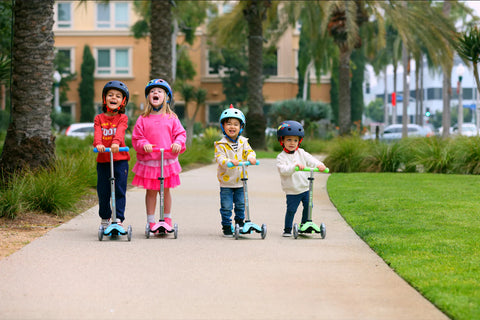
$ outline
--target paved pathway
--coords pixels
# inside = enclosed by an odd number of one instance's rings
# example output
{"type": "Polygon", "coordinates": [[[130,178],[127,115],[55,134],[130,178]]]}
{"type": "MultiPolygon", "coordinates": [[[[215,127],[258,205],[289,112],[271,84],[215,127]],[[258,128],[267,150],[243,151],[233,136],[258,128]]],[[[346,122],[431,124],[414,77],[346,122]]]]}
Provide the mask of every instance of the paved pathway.
{"type": "Polygon", "coordinates": [[[181,173],[182,185],[173,191],[174,209],[174,220],[179,226],[178,239],[153,237],[145,239],[144,190],[134,189],[128,192],[126,222],[133,226],[133,237],[130,243],[124,238],[114,241],[107,237],[101,242],[96,238],[99,221],[95,207],[33,242],[14,254],[0,261],[0,319],[370,319],[448,319],[392,271],[348,226],[328,199],[325,186],[328,175],[317,175],[314,188],[314,221],[326,223],[327,237],[323,240],[316,237],[297,239],[282,237],[285,200],[274,160],[264,159],[259,166],[249,168],[249,192],[252,221],[258,224],[266,223],[269,231],[264,241],[257,233],[238,240],[222,238],[218,208],[219,194],[214,165],[181,173]]]}

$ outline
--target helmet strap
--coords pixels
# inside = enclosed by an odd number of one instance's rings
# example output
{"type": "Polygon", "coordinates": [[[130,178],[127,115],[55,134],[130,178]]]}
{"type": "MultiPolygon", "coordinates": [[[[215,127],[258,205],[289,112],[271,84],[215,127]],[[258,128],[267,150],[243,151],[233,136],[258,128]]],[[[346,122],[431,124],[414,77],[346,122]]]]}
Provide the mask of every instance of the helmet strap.
{"type": "Polygon", "coordinates": [[[278,140],[283,148],[283,152],[284,151],[288,154],[294,154],[296,150],[300,147],[301,142],[303,141],[303,138],[300,138],[299,142],[296,149],[292,151],[290,151],[287,149],[286,149],[284,144],[283,141],[278,140]]]}
{"type": "Polygon", "coordinates": [[[152,109],[157,112],[158,112],[163,108],[163,104],[158,108],[156,108],[152,106],[152,109]]]}

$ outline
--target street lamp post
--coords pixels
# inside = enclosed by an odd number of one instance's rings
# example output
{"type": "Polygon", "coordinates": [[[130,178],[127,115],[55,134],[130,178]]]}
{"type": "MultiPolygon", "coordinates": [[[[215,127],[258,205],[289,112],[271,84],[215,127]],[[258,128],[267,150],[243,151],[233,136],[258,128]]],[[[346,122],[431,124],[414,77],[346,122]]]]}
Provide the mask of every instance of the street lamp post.
{"type": "Polygon", "coordinates": [[[53,76],[54,80],[54,108],[57,113],[60,113],[61,109],[60,110],[59,93],[59,87],[61,79],[62,78],[60,73],[57,71],[55,71],[53,76]]]}
{"type": "Polygon", "coordinates": [[[460,63],[457,67],[456,70],[458,77],[457,94],[458,92],[458,121],[457,119],[458,134],[460,135],[462,134],[463,118],[463,102],[462,100],[463,96],[462,83],[463,75],[465,70],[464,66],[460,63]]]}

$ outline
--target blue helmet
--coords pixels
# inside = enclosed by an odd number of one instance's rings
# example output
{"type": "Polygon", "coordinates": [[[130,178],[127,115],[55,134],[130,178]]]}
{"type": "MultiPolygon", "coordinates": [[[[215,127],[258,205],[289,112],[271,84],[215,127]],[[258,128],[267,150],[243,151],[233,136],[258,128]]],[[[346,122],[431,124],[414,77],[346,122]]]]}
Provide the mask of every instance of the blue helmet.
{"type": "Polygon", "coordinates": [[[118,90],[123,93],[124,97],[124,101],[122,102],[123,106],[126,106],[128,102],[129,98],[129,92],[128,88],[123,82],[114,80],[116,81],[109,81],[104,87],[102,93],[102,99],[104,104],[105,104],[105,100],[106,94],[109,90],[113,89],[118,90]]]}
{"type": "Polygon", "coordinates": [[[304,136],[304,129],[302,125],[299,122],[291,120],[286,120],[288,121],[283,121],[279,126],[277,130],[277,138],[280,140],[282,137],[287,136],[297,136],[301,138],[305,137],[304,136]]]}
{"type": "Polygon", "coordinates": [[[159,87],[165,90],[169,98],[166,103],[170,103],[173,99],[173,95],[172,90],[168,82],[162,79],[151,79],[147,84],[145,88],[145,97],[147,98],[148,95],[150,90],[155,87],[159,87]]]}
{"type": "Polygon", "coordinates": [[[222,131],[225,136],[226,134],[225,130],[224,132],[223,123],[224,121],[229,118],[235,118],[239,120],[241,126],[239,134],[241,134],[246,124],[246,119],[242,111],[233,107],[232,103],[229,108],[222,111],[219,121],[220,121],[222,131]]]}
{"type": "Polygon", "coordinates": [[[222,125],[224,121],[224,120],[230,118],[235,118],[239,120],[241,124],[242,128],[245,127],[246,123],[246,119],[242,111],[233,107],[231,103],[230,107],[222,112],[219,120],[222,125]]]}

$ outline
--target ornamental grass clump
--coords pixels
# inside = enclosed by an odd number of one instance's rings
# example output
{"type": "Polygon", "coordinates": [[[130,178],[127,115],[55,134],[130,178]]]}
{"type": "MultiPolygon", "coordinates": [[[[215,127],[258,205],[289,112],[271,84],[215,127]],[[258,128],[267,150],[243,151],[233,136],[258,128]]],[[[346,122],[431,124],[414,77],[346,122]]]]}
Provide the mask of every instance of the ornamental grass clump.
{"type": "Polygon", "coordinates": [[[365,167],[366,165],[364,160],[367,156],[371,147],[371,143],[356,137],[341,137],[334,140],[337,143],[333,143],[328,151],[328,155],[324,161],[327,167],[329,167],[331,172],[360,172],[365,171],[365,167]]]}
{"type": "Polygon", "coordinates": [[[480,137],[455,137],[454,159],[455,157],[454,169],[455,173],[462,174],[471,174],[476,175],[480,174],[480,137]]]}

